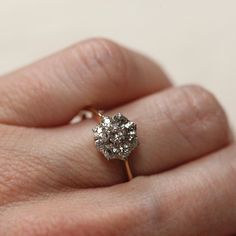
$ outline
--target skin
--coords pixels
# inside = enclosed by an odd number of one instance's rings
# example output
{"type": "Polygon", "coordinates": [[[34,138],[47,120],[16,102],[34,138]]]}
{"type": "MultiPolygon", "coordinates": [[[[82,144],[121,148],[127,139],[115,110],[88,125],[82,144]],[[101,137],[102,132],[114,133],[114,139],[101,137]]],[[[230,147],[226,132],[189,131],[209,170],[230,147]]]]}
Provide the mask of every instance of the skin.
{"type": "Polygon", "coordinates": [[[144,235],[219,236],[234,235],[236,231],[236,146],[233,141],[226,115],[216,98],[205,89],[195,85],[179,87],[173,86],[159,66],[146,57],[105,39],[92,39],[80,43],[27,67],[1,77],[0,84],[0,236],[70,236],[99,235],[103,236],[118,235],[144,235]],[[122,161],[107,161],[96,151],[91,130],[95,125],[94,120],[86,120],[74,125],[68,124],[77,113],[88,105],[105,109],[107,114],[122,113],[137,123],[140,145],[131,155],[130,162],[135,178],[128,183],[122,161]]]}

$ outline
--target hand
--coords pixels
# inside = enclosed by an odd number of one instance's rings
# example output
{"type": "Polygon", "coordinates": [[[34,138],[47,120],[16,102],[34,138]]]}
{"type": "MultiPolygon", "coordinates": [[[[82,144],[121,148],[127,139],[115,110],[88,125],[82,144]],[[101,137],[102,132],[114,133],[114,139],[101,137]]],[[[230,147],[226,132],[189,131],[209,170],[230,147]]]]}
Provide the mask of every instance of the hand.
{"type": "Polygon", "coordinates": [[[37,63],[2,77],[0,83],[0,236],[32,236],[103,235],[107,236],[122,235],[176,235],[180,236],[201,235],[231,235],[236,232],[236,147],[232,142],[226,115],[212,94],[198,86],[173,87],[167,77],[157,65],[143,56],[103,39],[94,39],[80,43],[37,63]],[[96,124],[94,120],[85,120],[78,124],[69,125],[70,120],[82,109],[88,105],[107,110],[108,113],[120,112],[137,123],[140,144],[129,159],[135,176],[129,183],[127,179],[122,161],[107,161],[96,151],[91,130],[96,124]]]}

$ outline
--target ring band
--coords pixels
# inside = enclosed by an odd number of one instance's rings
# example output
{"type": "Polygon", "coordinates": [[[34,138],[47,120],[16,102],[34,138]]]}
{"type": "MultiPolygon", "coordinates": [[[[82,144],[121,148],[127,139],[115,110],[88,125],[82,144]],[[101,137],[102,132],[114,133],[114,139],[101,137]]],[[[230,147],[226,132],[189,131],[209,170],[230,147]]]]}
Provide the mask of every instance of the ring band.
{"type": "Polygon", "coordinates": [[[94,135],[94,139],[97,150],[103,154],[107,160],[118,159],[124,161],[126,171],[128,179],[130,181],[133,177],[129,163],[128,158],[131,153],[138,145],[138,141],[136,129],[136,124],[133,122],[128,120],[125,116],[120,113],[117,114],[112,117],[106,116],[101,112],[92,107],[85,108],[92,113],[98,124],[93,130],[94,135]]]}

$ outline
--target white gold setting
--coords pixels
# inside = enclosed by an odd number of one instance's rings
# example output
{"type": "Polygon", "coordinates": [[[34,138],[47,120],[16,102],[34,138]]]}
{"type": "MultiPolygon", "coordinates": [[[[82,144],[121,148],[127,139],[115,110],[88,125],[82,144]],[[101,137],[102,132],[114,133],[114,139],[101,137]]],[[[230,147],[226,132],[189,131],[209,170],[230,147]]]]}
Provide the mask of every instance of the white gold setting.
{"type": "Polygon", "coordinates": [[[103,154],[107,160],[114,159],[126,160],[130,154],[138,145],[138,141],[136,129],[136,124],[133,122],[128,120],[125,116],[119,113],[112,117],[106,116],[101,115],[99,124],[93,129],[95,143],[97,150],[103,154]]]}

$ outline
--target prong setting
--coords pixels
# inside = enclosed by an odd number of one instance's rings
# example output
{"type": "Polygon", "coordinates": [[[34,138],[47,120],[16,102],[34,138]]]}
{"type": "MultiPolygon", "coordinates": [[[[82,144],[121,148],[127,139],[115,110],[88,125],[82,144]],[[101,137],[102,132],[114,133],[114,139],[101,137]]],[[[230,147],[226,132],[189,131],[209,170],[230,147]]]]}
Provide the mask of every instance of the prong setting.
{"type": "Polygon", "coordinates": [[[138,146],[137,129],[136,124],[133,122],[128,120],[125,116],[119,113],[112,117],[106,116],[102,116],[100,122],[93,130],[95,143],[97,150],[103,154],[107,160],[114,159],[126,160],[132,151],[138,146]]]}

